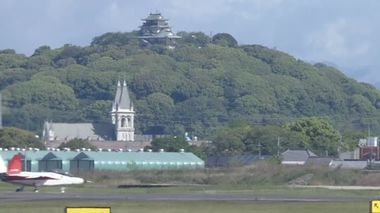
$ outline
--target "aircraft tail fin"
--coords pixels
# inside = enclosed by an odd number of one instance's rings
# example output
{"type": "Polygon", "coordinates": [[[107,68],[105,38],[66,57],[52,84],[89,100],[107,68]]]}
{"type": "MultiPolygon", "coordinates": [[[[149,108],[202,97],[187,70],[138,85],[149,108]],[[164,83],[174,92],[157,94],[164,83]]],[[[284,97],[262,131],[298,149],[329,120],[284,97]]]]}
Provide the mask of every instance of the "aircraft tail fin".
{"type": "Polygon", "coordinates": [[[15,154],[11,160],[8,165],[7,172],[9,174],[17,174],[21,172],[22,171],[22,167],[21,156],[20,154],[16,154],[16,156],[15,154]]]}
{"type": "Polygon", "coordinates": [[[7,172],[7,168],[3,159],[1,155],[0,156],[0,173],[6,173],[7,172]]]}

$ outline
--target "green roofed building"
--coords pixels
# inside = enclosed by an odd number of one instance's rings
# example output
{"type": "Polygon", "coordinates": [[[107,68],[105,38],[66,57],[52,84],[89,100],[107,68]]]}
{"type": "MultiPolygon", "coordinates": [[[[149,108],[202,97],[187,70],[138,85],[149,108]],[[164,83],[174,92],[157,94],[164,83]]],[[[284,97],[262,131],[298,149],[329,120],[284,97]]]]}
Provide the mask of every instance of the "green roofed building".
{"type": "Polygon", "coordinates": [[[9,150],[1,149],[0,154],[6,164],[15,154],[19,154],[23,155],[23,167],[25,171],[45,171],[62,170],[68,172],[79,172],[99,170],[117,170],[122,171],[139,170],[184,169],[189,169],[204,168],[204,161],[200,159],[192,153],[182,152],[128,152],[88,151],[84,150],[78,151],[37,150],[9,150]]]}

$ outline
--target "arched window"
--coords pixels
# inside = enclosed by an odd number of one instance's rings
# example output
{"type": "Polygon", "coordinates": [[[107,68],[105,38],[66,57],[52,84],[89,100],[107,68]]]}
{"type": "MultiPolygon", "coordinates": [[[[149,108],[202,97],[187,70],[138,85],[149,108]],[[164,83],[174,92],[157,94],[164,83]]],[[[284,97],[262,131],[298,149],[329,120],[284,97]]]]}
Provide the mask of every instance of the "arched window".
{"type": "Polygon", "coordinates": [[[121,127],[125,127],[126,125],[126,121],[125,117],[122,117],[121,122],[121,127]]]}
{"type": "Polygon", "coordinates": [[[127,117],[127,121],[129,128],[131,125],[131,117],[127,117]]]}

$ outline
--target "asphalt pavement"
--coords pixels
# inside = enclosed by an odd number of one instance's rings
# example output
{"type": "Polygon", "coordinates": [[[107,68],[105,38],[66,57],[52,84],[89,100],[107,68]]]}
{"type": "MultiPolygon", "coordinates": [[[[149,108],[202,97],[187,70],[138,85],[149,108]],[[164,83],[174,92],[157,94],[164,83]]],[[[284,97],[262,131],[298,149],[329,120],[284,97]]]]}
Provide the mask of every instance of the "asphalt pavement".
{"type": "Polygon", "coordinates": [[[145,193],[111,194],[105,194],[101,193],[97,194],[89,193],[74,193],[70,192],[66,193],[26,192],[13,192],[10,191],[6,192],[0,192],[0,203],[11,201],[31,201],[54,200],[64,200],[87,201],[94,201],[98,200],[105,201],[180,201],[223,201],[268,202],[339,202],[362,201],[368,201],[374,199],[379,199],[380,197],[360,196],[331,196],[327,195],[309,196],[291,196],[269,195],[240,194],[234,193],[155,193],[145,193]]]}

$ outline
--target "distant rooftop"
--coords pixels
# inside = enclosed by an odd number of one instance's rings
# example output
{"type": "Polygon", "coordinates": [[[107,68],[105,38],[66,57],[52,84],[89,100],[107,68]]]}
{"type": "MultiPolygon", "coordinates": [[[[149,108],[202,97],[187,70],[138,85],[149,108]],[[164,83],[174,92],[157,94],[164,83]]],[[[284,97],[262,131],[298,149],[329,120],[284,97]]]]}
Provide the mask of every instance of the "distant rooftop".
{"type": "Polygon", "coordinates": [[[149,16],[144,19],[142,19],[143,21],[154,20],[162,20],[166,21],[169,19],[166,19],[162,16],[160,12],[156,11],[158,12],[152,13],[150,13],[149,16]]]}

